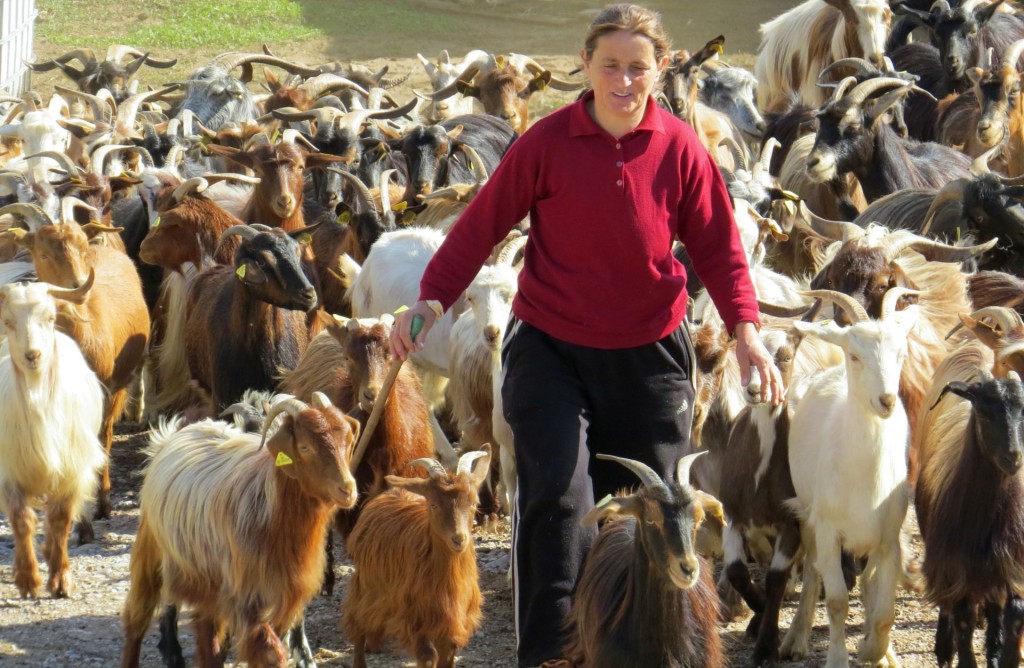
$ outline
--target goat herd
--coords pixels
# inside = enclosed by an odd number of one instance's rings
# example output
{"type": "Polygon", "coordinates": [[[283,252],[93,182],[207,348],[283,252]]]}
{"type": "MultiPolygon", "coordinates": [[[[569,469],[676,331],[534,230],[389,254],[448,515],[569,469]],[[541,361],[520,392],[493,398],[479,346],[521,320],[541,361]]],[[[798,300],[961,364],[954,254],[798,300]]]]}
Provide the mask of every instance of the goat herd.
{"type": "MultiPolygon", "coordinates": [[[[35,508],[45,508],[46,592],[60,598],[73,591],[68,540],[96,541],[91,520],[111,515],[108,459],[116,419],[152,424],[125,610],[122,667],[139,666],[141,642],[162,605],[160,650],[168,667],[184,665],[176,627],[178,605],[191,610],[200,666],[222,666],[228,651],[250,666],[314,665],[302,624],[304,607],[336,577],[329,544],[336,532],[354,566],[340,620],[358,668],[391,641],[424,666],[450,666],[481,624],[473,522],[493,523],[515,492],[515,456],[501,404],[500,347],[529,233],[527,220],[506,239],[389,388],[391,312],[416,300],[425,265],[517,135],[527,130],[529,97],[546,89],[580,90],[582,80],[557,77],[529,56],[472,51],[461,60],[420,58],[434,90],[395,100],[399,77],[337,62],[311,67],[263,53],[225,53],[180,82],[141,91],[136,74],[175,63],[117,44],[102,57],[85,48],[30,66],[37,71],[60,69],[75,85],[0,99],[0,313],[6,337],[0,356],[0,506],[14,534],[13,589],[35,598],[44,586],[34,549],[35,508]],[[264,65],[265,93],[251,86],[257,64],[264,65]],[[367,430],[367,416],[382,401],[380,423],[367,430]]],[[[692,275],[692,335],[698,359],[693,453],[667,481],[636,461],[619,460],[639,476],[640,489],[599,506],[586,521],[605,521],[580,582],[566,645],[570,663],[583,666],[719,666],[724,662],[717,622],[752,609],[747,654],[755,666],[805,657],[822,582],[829,626],[828,667],[849,665],[845,634],[850,590],[858,581],[865,621],[856,662],[894,668],[901,648],[891,641],[898,587],[918,588],[938,610],[933,653],[939,666],[976,666],[972,631],[983,621],[988,666],[1019,666],[1024,622],[1024,445],[1021,441],[1024,359],[1024,111],[1018,62],[1024,50],[1024,17],[1004,0],[808,0],[766,24],[754,74],[720,61],[723,37],[672,56],[658,101],[691,125],[717,161],[728,184],[764,316],[762,335],[790,389],[783,407],[761,404],[758,377],[744,388],[722,322],[692,275]],[[705,559],[657,538],[672,526],[694,534],[701,553],[724,561],[717,587],[705,559]],[[795,572],[803,579],[796,615],[780,638],[779,610],[795,572]],[[920,564],[911,557],[904,526],[912,497],[925,549],[920,564]],[[764,587],[750,579],[753,563],[766,573],[764,587]]]]}

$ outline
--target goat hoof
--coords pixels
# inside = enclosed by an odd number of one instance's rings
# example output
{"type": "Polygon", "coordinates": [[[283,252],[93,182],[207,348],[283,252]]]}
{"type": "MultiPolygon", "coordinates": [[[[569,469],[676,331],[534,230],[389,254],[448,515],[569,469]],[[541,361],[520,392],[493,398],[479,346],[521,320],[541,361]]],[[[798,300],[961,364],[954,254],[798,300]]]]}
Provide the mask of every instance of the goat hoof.
{"type": "Polygon", "coordinates": [[[730,600],[732,596],[722,596],[720,603],[720,614],[722,621],[727,622],[737,621],[746,617],[748,613],[748,608],[737,593],[735,600],[730,600]]]}
{"type": "Polygon", "coordinates": [[[74,532],[76,545],[81,546],[95,541],[95,533],[91,521],[83,519],[75,524],[74,532]]]}
{"type": "Polygon", "coordinates": [[[755,646],[752,658],[752,665],[758,668],[765,666],[771,666],[778,662],[779,658],[777,643],[773,648],[763,648],[759,645],[755,646]]]}
{"type": "Polygon", "coordinates": [[[779,652],[780,657],[786,660],[793,661],[801,661],[808,655],[808,642],[806,638],[798,639],[794,639],[787,636],[783,641],[780,647],[779,652]]]}
{"type": "Polygon", "coordinates": [[[112,508],[108,495],[101,493],[97,499],[94,516],[93,520],[110,519],[112,508]]]}
{"type": "Polygon", "coordinates": [[[762,613],[755,613],[751,618],[746,629],[746,635],[751,638],[755,638],[758,636],[763,616],[762,613]]]}
{"type": "Polygon", "coordinates": [[[55,598],[69,598],[74,590],[70,574],[66,571],[49,576],[47,587],[48,592],[55,598]]]}
{"type": "Polygon", "coordinates": [[[21,599],[33,599],[37,598],[42,582],[38,572],[30,572],[28,573],[16,573],[15,578],[15,584],[19,591],[21,599]]]}

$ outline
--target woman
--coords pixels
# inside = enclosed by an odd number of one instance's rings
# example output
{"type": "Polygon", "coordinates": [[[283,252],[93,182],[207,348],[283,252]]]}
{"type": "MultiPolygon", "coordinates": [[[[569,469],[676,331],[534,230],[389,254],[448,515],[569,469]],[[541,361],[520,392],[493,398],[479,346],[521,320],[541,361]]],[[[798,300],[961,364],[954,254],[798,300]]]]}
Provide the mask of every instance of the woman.
{"type": "Polygon", "coordinates": [[[578,525],[595,500],[636,482],[625,468],[593,457],[600,452],[640,460],[668,478],[688,446],[693,397],[693,351],[683,322],[687,303],[684,268],[672,257],[671,246],[677,236],[684,244],[728,328],[737,338],[736,352],[745,385],[753,365],[768,379],[763,391],[776,405],[783,397],[780,377],[758,336],[758,309],[726,189],[717,167],[690,127],[656,105],[651,96],[668,61],[669,44],[656,13],[631,4],[607,6],[592,22],[580,57],[593,89],[577,101],[541,119],[512,145],[489,181],[460,218],[429,265],[421,282],[420,301],[398,318],[391,339],[393,353],[402,358],[423,346],[410,340],[410,323],[416,314],[425,318],[424,333],[471,281],[493,248],[526,213],[531,217],[530,237],[502,353],[505,377],[502,390],[505,414],[514,434],[519,480],[513,515],[513,568],[519,666],[537,666],[559,658],[564,641],[561,632],[580,565],[597,532],[578,525]]]}

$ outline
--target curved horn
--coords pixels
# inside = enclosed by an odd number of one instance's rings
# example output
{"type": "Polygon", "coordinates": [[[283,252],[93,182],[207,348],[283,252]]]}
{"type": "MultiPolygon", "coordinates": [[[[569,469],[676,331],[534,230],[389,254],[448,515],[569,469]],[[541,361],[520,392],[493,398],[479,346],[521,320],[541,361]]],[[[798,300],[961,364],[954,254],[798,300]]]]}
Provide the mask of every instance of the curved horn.
{"type": "Polygon", "coordinates": [[[324,392],[318,391],[312,392],[311,405],[318,410],[325,410],[333,405],[328,396],[324,392]]]}
{"type": "Polygon", "coordinates": [[[975,321],[988,318],[994,321],[1001,331],[995,332],[1000,338],[1010,332],[1016,330],[1024,330],[1024,321],[1014,309],[1001,306],[990,306],[977,310],[968,316],[960,315],[960,322],[946,335],[947,339],[965,325],[964,319],[968,318],[975,321]]]}
{"type": "Polygon", "coordinates": [[[972,162],[970,170],[973,175],[977,176],[990,173],[991,172],[989,163],[994,156],[1001,152],[1004,147],[1001,145],[996,145],[975,158],[972,162]]]}
{"type": "Polygon", "coordinates": [[[488,179],[486,167],[479,155],[472,147],[464,143],[460,143],[459,147],[469,160],[469,167],[475,178],[477,184],[482,183],[488,179]]]}
{"type": "Polygon", "coordinates": [[[881,90],[890,88],[909,87],[913,85],[912,83],[900,78],[892,77],[877,77],[879,78],[870,79],[859,84],[847,95],[845,96],[844,100],[848,105],[860,107],[869,96],[881,90]]]}
{"type": "Polygon", "coordinates": [[[380,182],[379,191],[381,203],[381,211],[383,216],[394,216],[391,209],[390,192],[390,183],[391,177],[399,170],[391,168],[382,172],[380,176],[380,182]]]}
{"type": "Polygon", "coordinates": [[[822,81],[827,75],[832,73],[835,69],[844,68],[848,68],[856,70],[861,75],[877,76],[881,74],[880,70],[863,58],[853,57],[849,57],[834,61],[819,73],[818,81],[822,81]]]}
{"type": "Polygon", "coordinates": [[[891,288],[884,294],[881,306],[881,319],[885,320],[895,313],[897,304],[900,298],[906,295],[918,295],[923,294],[919,291],[900,286],[891,288]]]}
{"type": "Polygon", "coordinates": [[[137,49],[133,47],[125,45],[112,45],[108,47],[106,55],[106,60],[118,63],[126,56],[139,57],[146,55],[145,64],[152,67],[164,69],[172,67],[177,64],[177,59],[164,60],[153,58],[137,49]]]}
{"type": "Polygon", "coordinates": [[[121,144],[108,144],[99,147],[90,155],[90,173],[100,176],[104,175],[105,162],[108,155],[112,152],[133,148],[133,145],[121,144]]]}
{"type": "Polygon", "coordinates": [[[764,302],[760,300],[757,300],[759,312],[773,317],[782,318],[794,318],[804,315],[814,304],[803,305],[794,307],[786,306],[764,302]]]}
{"type": "Polygon", "coordinates": [[[209,182],[204,177],[193,177],[181,183],[173,192],[172,197],[172,201],[179,204],[185,197],[193,192],[198,193],[202,193],[209,186],[209,182]]]}
{"type": "Polygon", "coordinates": [[[175,83],[161,89],[148,91],[131,96],[121,103],[118,110],[115,128],[115,135],[123,137],[130,137],[136,134],[134,127],[136,115],[141,104],[148,99],[162,97],[181,88],[181,84],[175,83]]]}
{"type": "Polygon", "coordinates": [[[884,244],[884,251],[886,259],[891,261],[897,257],[902,250],[909,248],[919,253],[929,260],[944,262],[963,262],[991,249],[998,243],[998,238],[994,238],[984,243],[972,246],[955,246],[924,238],[912,234],[907,237],[884,244]]]}
{"type": "Polygon", "coordinates": [[[289,128],[283,131],[279,140],[279,143],[296,144],[300,144],[311,152],[318,153],[319,149],[314,146],[299,130],[289,128]]]}
{"type": "Polygon", "coordinates": [[[355,187],[357,192],[361,195],[367,207],[371,210],[375,210],[374,200],[367,186],[355,175],[349,172],[332,167],[327,167],[328,170],[336,172],[341,175],[343,179],[349,181],[351,185],[355,187]]]}
{"type": "Polygon", "coordinates": [[[299,86],[299,88],[307,91],[313,99],[319,98],[327,90],[352,89],[369,98],[369,92],[359,84],[349,79],[333,73],[324,73],[316,76],[308,80],[299,86]]]}
{"type": "Polygon", "coordinates": [[[442,464],[435,459],[429,458],[419,458],[408,463],[407,467],[419,466],[427,470],[429,477],[433,479],[446,476],[448,472],[442,464]]]}
{"type": "Polygon", "coordinates": [[[837,85],[829,102],[829,104],[837,104],[846,95],[846,91],[852,86],[856,86],[856,77],[848,76],[841,80],[837,85]]]}
{"type": "MultiPolygon", "coordinates": [[[[549,71],[538,63],[532,58],[528,56],[520,54],[510,53],[509,62],[521,72],[525,69],[535,75],[549,71]]],[[[575,82],[557,77],[552,73],[550,73],[550,78],[547,85],[552,89],[567,92],[571,92],[579,90],[585,86],[583,81],[575,82]]]]}
{"type": "Polygon", "coordinates": [[[75,221],[74,213],[75,209],[84,209],[95,215],[97,219],[101,218],[100,213],[97,209],[78,198],[69,196],[61,199],[61,223],[67,224],[75,221]]]}
{"type": "Polygon", "coordinates": [[[70,178],[74,178],[78,174],[82,173],[82,169],[65,153],[58,151],[41,151],[41,152],[25,156],[26,160],[37,158],[49,158],[59,163],[68,174],[70,178]]]}
{"type": "Polygon", "coordinates": [[[930,6],[929,12],[936,13],[936,10],[941,13],[945,13],[950,11],[950,7],[949,3],[945,0],[937,0],[930,6]]]}
{"type": "Polygon", "coordinates": [[[663,486],[664,482],[656,472],[646,464],[635,460],[602,454],[598,454],[596,458],[616,462],[634,472],[640,479],[645,487],[650,487],[663,486]]]}
{"type": "Polygon", "coordinates": [[[512,266],[515,258],[520,249],[524,248],[528,241],[528,236],[521,235],[508,241],[500,251],[495,261],[495,265],[505,265],[512,266]]]}
{"type": "Polygon", "coordinates": [[[269,410],[265,419],[261,437],[260,448],[265,445],[268,432],[275,420],[284,411],[295,420],[298,413],[309,408],[307,404],[294,397],[289,397],[274,404],[269,410]]]}
{"type": "Polygon", "coordinates": [[[79,60],[83,65],[87,65],[91,62],[97,62],[94,50],[87,48],[80,48],[71,50],[54,59],[37,63],[26,62],[29,68],[35,71],[48,71],[75,59],[79,60]]]}
{"type": "Polygon", "coordinates": [[[781,147],[781,142],[774,137],[770,137],[764,143],[759,161],[754,166],[752,172],[752,177],[755,182],[760,184],[762,175],[769,172],[769,168],[773,154],[776,149],[781,147]]]}
{"type": "Polygon", "coordinates": [[[823,218],[814,213],[801,202],[801,208],[805,213],[810,222],[811,228],[816,232],[829,239],[835,240],[848,241],[860,239],[866,233],[864,229],[852,223],[841,221],[835,221],[823,218]]]}
{"type": "Polygon", "coordinates": [[[100,98],[99,96],[90,94],[82,91],[72,89],[59,85],[55,85],[54,89],[64,95],[80,99],[86,101],[89,105],[92,111],[93,121],[110,124],[116,111],[116,104],[113,108],[108,101],[100,98]]]}
{"type": "Polygon", "coordinates": [[[705,450],[687,455],[683,457],[678,461],[676,469],[676,481],[681,485],[689,486],[690,470],[696,459],[708,451],[705,450]]]}
{"type": "Polygon", "coordinates": [[[322,73],[318,68],[311,68],[275,57],[253,53],[236,53],[224,53],[214,59],[211,64],[220,66],[229,73],[237,67],[257,63],[275,66],[279,67],[291,73],[300,75],[307,78],[314,78],[322,73]]]}
{"type": "Polygon", "coordinates": [[[1018,71],[1017,63],[1024,49],[1024,39],[1020,39],[1011,44],[1004,53],[1002,64],[1003,68],[1009,68],[1015,72],[1018,71]]]}
{"type": "Polygon", "coordinates": [[[261,178],[234,173],[216,173],[214,174],[209,174],[203,177],[209,186],[226,181],[231,181],[251,185],[256,185],[261,182],[261,178]]]}
{"type": "Polygon", "coordinates": [[[971,181],[961,178],[952,181],[948,183],[937,193],[925,215],[924,222],[920,234],[925,237],[929,232],[934,217],[937,213],[946,203],[956,201],[963,202],[967,194],[971,181]]]}
{"type": "Polygon", "coordinates": [[[71,289],[67,289],[51,286],[47,291],[53,298],[71,302],[75,304],[80,305],[84,303],[88,293],[94,284],[95,276],[95,268],[90,268],[88,277],[84,284],[78,288],[71,289]]]}
{"type": "Polygon", "coordinates": [[[731,136],[725,135],[719,140],[718,147],[720,148],[725,145],[733,159],[734,163],[734,170],[747,169],[746,156],[735,140],[731,136]]]}
{"type": "Polygon", "coordinates": [[[817,299],[827,300],[831,301],[842,308],[847,314],[853,324],[869,320],[870,318],[862,305],[847,294],[831,290],[813,290],[802,292],[801,295],[817,299]]]}
{"type": "Polygon", "coordinates": [[[40,207],[34,204],[20,203],[13,203],[0,208],[0,215],[7,214],[12,214],[20,216],[23,218],[31,231],[36,231],[41,227],[55,224],[47,212],[40,207]]]}
{"type": "Polygon", "coordinates": [[[477,459],[489,455],[489,452],[478,450],[465,453],[459,457],[456,475],[470,474],[472,469],[473,464],[477,459]]]}

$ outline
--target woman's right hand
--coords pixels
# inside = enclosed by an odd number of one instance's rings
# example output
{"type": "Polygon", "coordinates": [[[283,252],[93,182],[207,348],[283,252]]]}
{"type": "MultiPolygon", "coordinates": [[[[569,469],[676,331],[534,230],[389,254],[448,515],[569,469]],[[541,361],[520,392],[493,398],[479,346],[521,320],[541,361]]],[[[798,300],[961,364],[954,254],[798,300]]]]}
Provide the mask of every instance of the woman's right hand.
{"type": "Polygon", "coordinates": [[[423,300],[416,302],[413,306],[397,315],[389,338],[392,357],[406,360],[409,354],[423,350],[425,337],[437,319],[437,313],[423,300]],[[423,317],[423,326],[413,342],[411,330],[413,320],[416,315],[423,317]]]}

